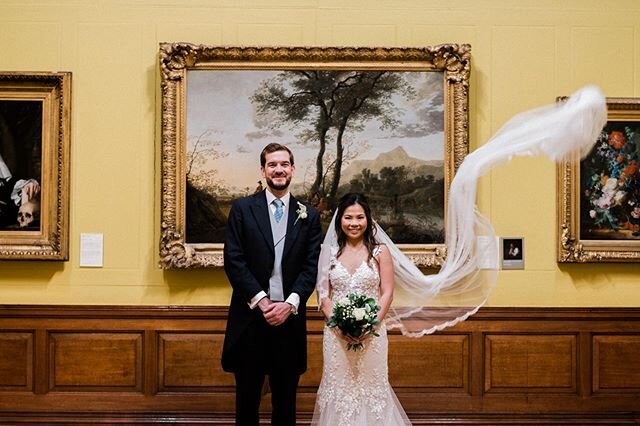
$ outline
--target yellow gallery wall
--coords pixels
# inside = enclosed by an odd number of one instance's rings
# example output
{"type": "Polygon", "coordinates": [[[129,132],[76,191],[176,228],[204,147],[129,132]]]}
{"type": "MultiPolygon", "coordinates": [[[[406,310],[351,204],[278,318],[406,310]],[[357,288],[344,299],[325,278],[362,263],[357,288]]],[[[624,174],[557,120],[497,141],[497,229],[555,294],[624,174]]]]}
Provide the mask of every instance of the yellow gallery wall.
{"type": "MultiPolygon", "coordinates": [[[[640,3],[636,0],[469,0],[461,1],[439,0],[339,0],[0,0],[0,71],[69,71],[73,72],[71,185],[70,260],[66,262],[0,262],[0,304],[153,304],[226,305],[231,291],[222,270],[163,271],[158,269],[159,209],[159,75],[157,61],[158,43],[181,41],[218,45],[306,45],[419,46],[452,42],[472,44],[472,69],[470,103],[470,143],[472,151],[489,138],[508,118],[520,111],[545,104],[586,84],[595,82],[609,97],[640,97],[640,3]],[[81,233],[104,233],[104,268],[97,269],[79,268],[79,239],[81,233]]],[[[518,159],[486,176],[480,184],[479,206],[491,219],[499,235],[525,237],[526,270],[502,272],[489,306],[634,306],[640,304],[640,264],[558,265],[555,260],[555,165],[544,158],[518,159]]]]}

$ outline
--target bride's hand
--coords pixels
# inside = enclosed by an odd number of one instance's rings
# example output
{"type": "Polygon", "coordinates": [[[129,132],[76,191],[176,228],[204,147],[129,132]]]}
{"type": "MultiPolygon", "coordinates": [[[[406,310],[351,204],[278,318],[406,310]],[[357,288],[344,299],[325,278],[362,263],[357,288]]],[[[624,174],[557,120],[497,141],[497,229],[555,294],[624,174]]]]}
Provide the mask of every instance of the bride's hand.
{"type": "Polygon", "coordinates": [[[341,339],[348,343],[355,344],[357,343],[353,337],[349,335],[344,333],[339,329],[336,327],[330,329],[341,339]]]}
{"type": "Polygon", "coordinates": [[[353,342],[350,343],[359,344],[363,344],[365,343],[373,337],[373,335],[371,334],[366,334],[364,335],[356,338],[354,337],[351,338],[355,341],[353,342]]]}
{"type": "Polygon", "coordinates": [[[348,341],[347,338],[348,336],[346,335],[340,330],[336,327],[332,327],[331,330],[337,337],[343,340],[348,341]]]}
{"type": "Polygon", "coordinates": [[[336,328],[332,328],[333,332],[340,338],[346,342],[353,345],[357,345],[365,342],[371,338],[371,335],[367,335],[359,337],[354,337],[350,335],[346,334],[343,333],[343,332],[336,328]]]}

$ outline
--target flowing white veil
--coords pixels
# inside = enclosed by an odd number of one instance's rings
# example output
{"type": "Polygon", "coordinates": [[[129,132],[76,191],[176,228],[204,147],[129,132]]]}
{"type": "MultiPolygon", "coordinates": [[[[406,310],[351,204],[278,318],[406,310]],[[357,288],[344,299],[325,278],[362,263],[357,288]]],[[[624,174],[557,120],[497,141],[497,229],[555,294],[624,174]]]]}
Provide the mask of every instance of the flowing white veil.
{"type": "MultiPolygon", "coordinates": [[[[507,162],[514,156],[530,156],[544,154],[555,161],[559,161],[577,152],[583,157],[590,151],[606,122],[607,115],[605,98],[596,86],[587,86],[574,93],[566,102],[553,104],[518,114],[505,124],[488,142],[467,156],[459,168],[450,186],[446,223],[446,237],[447,257],[438,273],[426,276],[402,252],[376,222],[376,238],[379,243],[386,244],[393,258],[395,278],[394,300],[386,318],[387,327],[400,329],[403,334],[416,337],[435,332],[464,320],[476,312],[487,300],[496,284],[499,252],[494,230],[489,220],[479,212],[475,203],[478,179],[493,167],[507,162]]],[[[319,306],[330,293],[329,270],[338,249],[334,215],[322,245],[316,288],[319,306]]]]}

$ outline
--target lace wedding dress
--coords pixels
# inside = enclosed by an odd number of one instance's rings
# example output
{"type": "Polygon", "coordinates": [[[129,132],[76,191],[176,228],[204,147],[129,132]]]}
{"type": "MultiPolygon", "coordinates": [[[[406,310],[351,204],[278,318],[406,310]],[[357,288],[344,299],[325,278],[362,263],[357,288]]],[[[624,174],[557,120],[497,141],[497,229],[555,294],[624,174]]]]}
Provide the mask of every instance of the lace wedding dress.
{"type": "MultiPolygon", "coordinates": [[[[369,338],[361,351],[347,350],[345,341],[339,338],[332,329],[325,326],[323,338],[323,373],[317,396],[312,425],[329,426],[368,426],[372,425],[389,426],[411,424],[390,385],[388,379],[388,342],[386,328],[383,322],[378,332],[381,336],[369,338]]],[[[331,297],[334,301],[353,293],[363,294],[378,299],[380,294],[380,278],[375,260],[363,262],[352,274],[333,256],[330,262],[329,276],[331,285],[331,297]]],[[[380,254],[378,250],[374,255],[380,254]]]]}

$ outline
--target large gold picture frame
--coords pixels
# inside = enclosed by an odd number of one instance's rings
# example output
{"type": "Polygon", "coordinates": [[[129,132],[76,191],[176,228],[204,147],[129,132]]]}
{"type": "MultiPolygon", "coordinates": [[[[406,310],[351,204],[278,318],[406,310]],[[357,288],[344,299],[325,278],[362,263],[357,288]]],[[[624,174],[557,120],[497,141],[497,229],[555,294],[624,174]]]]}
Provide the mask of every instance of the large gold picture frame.
{"type": "Polygon", "coordinates": [[[640,98],[607,98],[608,117],[607,122],[591,152],[582,160],[576,157],[559,164],[557,168],[558,180],[557,195],[558,263],[610,262],[640,262],[640,98]]]}
{"type": "Polygon", "coordinates": [[[71,72],[35,73],[0,72],[0,156],[2,156],[0,176],[0,260],[68,260],[69,208],[69,173],[71,94],[71,72]]]}
{"type": "Polygon", "coordinates": [[[223,267],[223,246],[226,215],[233,199],[263,189],[259,166],[259,152],[266,143],[276,141],[287,144],[295,154],[296,174],[292,182],[292,192],[318,207],[327,225],[335,202],[341,191],[355,190],[367,193],[376,209],[374,216],[418,266],[431,268],[440,267],[446,255],[444,240],[446,195],[454,174],[468,152],[468,102],[471,52],[469,45],[448,44],[418,48],[310,47],[224,47],[162,42],[159,51],[162,98],[161,147],[161,212],[160,267],[167,268],[223,267]],[[347,86],[354,90],[348,94],[358,101],[347,104],[337,92],[347,86]],[[321,111],[330,103],[334,107],[320,119],[321,111]],[[328,95],[324,91],[329,83],[335,91],[328,95]],[[292,99],[304,100],[291,109],[292,99]]]}

